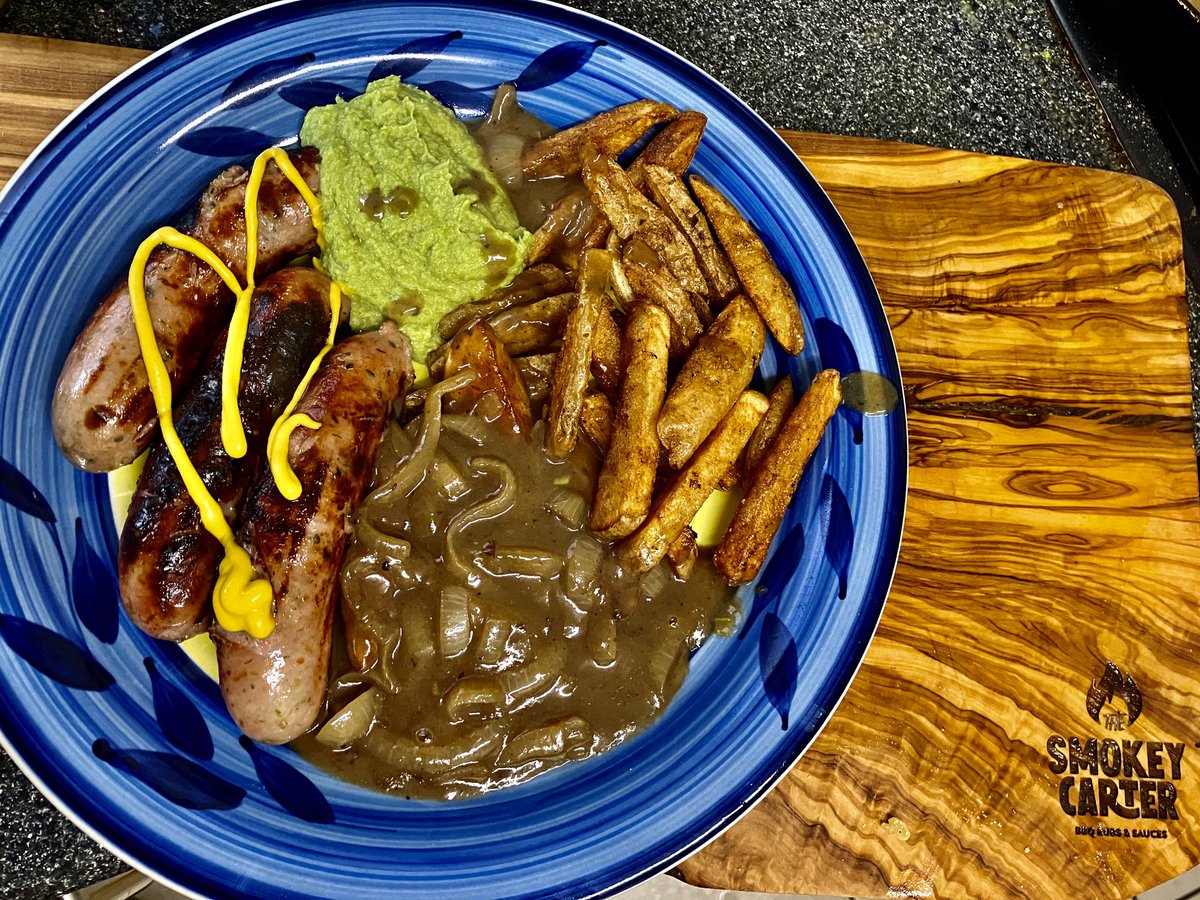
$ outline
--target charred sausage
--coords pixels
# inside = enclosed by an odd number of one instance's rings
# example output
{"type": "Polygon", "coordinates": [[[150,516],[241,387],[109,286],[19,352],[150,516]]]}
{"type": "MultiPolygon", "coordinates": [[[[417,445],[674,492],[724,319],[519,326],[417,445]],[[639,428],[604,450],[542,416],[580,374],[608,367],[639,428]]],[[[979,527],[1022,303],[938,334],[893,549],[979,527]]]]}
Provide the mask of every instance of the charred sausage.
{"type": "MultiPolygon", "coordinates": [[[[122,280],[106,298],[83,329],[66,358],[52,400],[52,421],[55,438],[67,459],[84,470],[99,472],[110,471],[133,461],[155,435],[157,418],[133,323],[127,283],[122,280]]],[[[162,246],[151,255],[146,272],[146,294],[158,341],[175,390],[186,384],[225,325],[232,308],[232,295],[209,265],[184,252],[162,246]]],[[[300,194],[273,163],[267,166],[259,197],[260,232],[256,275],[265,275],[295,257],[316,249],[316,235],[309,210],[300,194]]],[[[242,281],[245,277],[245,235],[244,202],[248,171],[234,166],[218,175],[201,196],[192,226],[184,231],[213,249],[242,281]]],[[[318,189],[318,154],[307,148],[291,155],[292,161],[314,191],[318,189]]]]}
{"type": "Polygon", "coordinates": [[[239,536],[256,567],[271,583],[275,601],[275,629],[269,637],[259,641],[242,632],[230,633],[214,626],[221,689],[230,713],[247,737],[267,743],[284,743],[307,731],[321,710],[328,678],[335,589],[346,544],[349,519],[367,487],[385,422],[412,376],[408,340],[388,322],[379,331],[350,337],[332,349],[297,408],[322,424],[318,430],[296,429],[290,440],[289,459],[305,491],[294,503],[283,499],[267,475],[258,481],[248,499],[239,536]]]}
{"type": "MultiPolygon", "coordinates": [[[[220,340],[176,409],[176,427],[189,457],[234,528],[248,489],[258,472],[270,427],[292,396],[308,366],[328,336],[330,313],[330,280],[322,273],[310,268],[285,268],[270,276],[255,293],[251,305],[239,392],[239,407],[246,429],[247,453],[240,460],[228,457],[221,440],[221,381],[224,341],[220,340]]],[[[198,507],[184,488],[180,475],[161,437],[155,441],[133,497],[119,543],[118,566],[120,593],[129,618],[143,631],[158,639],[180,641],[203,631],[209,622],[211,597],[221,545],[203,528],[198,507]]]]}

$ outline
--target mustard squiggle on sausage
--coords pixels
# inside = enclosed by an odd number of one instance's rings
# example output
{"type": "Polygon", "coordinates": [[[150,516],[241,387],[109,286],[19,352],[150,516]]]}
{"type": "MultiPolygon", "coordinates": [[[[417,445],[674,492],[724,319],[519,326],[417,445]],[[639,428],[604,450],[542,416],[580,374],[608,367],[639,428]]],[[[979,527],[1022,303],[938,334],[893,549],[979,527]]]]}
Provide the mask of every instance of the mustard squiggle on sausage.
{"type": "MultiPolygon", "coordinates": [[[[200,513],[202,526],[220,542],[224,551],[213,596],[214,615],[222,628],[229,632],[244,631],[259,640],[267,637],[274,631],[273,592],[270,583],[256,573],[252,561],[238,541],[223,512],[191,462],[174,425],[171,379],[157,342],[145,292],[145,273],[151,253],[161,244],[192,254],[211,267],[236,297],[226,345],[222,374],[222,442],[229,456],[239,458],[247,451],[244,429],[237,402],[257,256],[258,226],[257,201],[267,162],[274,161],[308,205],[321,250],[324,246],[319,202],[283,149],[271,147],[256,158],[246,185],[245,202],[246,246],[246,282],[244,286],[211,248],[171,227],[158,228],[139,245],[129,268],[128,285],[135,328],[166,447],[200,513]]],[[[335,283],[330,292],[331,320],[327,341],[311,364],[287,408],[272,427],[268,445],[270,467],[278,488],[289,501],[299,498],[302,488],[287,458],[288,436],[295,427],[320,428],[320,424],[308,416],[291,414],[335,338],[340,315],[341,290],[335,283]]]]}

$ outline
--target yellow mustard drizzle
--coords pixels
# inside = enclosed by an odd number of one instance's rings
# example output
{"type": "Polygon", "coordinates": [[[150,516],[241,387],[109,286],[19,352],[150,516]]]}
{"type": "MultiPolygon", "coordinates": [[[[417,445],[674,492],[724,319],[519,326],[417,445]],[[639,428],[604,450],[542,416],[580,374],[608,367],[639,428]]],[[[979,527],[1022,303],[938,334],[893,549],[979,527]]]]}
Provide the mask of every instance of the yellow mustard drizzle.
{"type": "Polygon", "coordinates": [[[295,501],[302,494],[302,486],[290,464],[288,457],[290,435],[298,426],[316,430],[321,425],[306,414],[292,414],[295,408],[315,374],[321,362],[334,344],[341,306],[341,291],[338,283],[332,283],[330,292],[331,322],[326,342],[313,360],[284,411],[273,425],[267,440],[267,459],[278,490],[285,499],[295,501]]]}
{"type": "Polygon", "coordinates": [[[296,188],[308,206],[318,238],[318,248],[324,249],[322,221],[319,201],[282,148],[272,147],[260,154],[254,161],[245,191],[246,286],[235,290],[236,300],[228,331],[222,373],[222,411],[221,428],[222,442],[226,452],[231,458],[242,458],[247,450],[244,428],[238,407],[244,345],[248,326],[250,305],[255,286],[259,223],[257,210],[259,190],[269,161],[274,161],[279,169],[296,188]]]}
{"type": "MultiPolygon", "coordinates": [[[[135,328],[165,444],[190,496],[196,502],[204,528],[220,542],[224,551],[213,596],[214,615],[222,628],[230,632],[245,631],[257,640],[268,637],[275,628],[271,583],[256,575],[249,556],[236,539],[221,508],[191,462],[174,426],[172,385],[157,342],[145,292],[145,271],[152,251],[162,244],[192,254],[210,266],[236,296],[222,370],[222,441],[228,455],[237,458],[246,454],[245,435],[237,401],[257,255],[258,220],[256,203],[267,162],[273,160],[307,202],[321,250],[324,246],[319,202],[285,152],[271,147],[256,159],[247,182],[245,197],[246,251],[246,284],[243,288],[227,265],[207,245],[170,227],[159,228],[139,245],[129,269],[128,284],[135,328]]],[[[288,434],[296,427],[320,428],[310,416],[291,414],[326,353],[332,346],[340,316],[341,290],[335,283],[330,290],[331,322],[328,337],[285,411],[273,425],[268,444],[280,444],[282,448],[269,457],[272,474],[285,498],[293,500],[300,496],[300,484],[287,459],[288,434]]]]}

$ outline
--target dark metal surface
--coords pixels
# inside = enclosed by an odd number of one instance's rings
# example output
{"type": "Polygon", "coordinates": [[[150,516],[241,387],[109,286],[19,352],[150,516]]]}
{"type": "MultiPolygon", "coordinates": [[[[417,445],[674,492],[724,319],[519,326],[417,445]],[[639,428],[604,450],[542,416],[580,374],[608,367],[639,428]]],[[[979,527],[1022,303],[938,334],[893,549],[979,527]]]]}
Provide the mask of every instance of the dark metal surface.
{"type": "MultiPolygon", "coordinates": [[[[714,74],[776,126],[906,141],[1129,171],[1133,167],[1117,136],[1158,134],[1135,91],[1118,94],[1121,111],[1115,133],[1092,85],[1046,0],[609,0],[575,0],[572,4],[633,28],[675,50],[714,74]]],[[[50,806],[0,752],[0,897],[46,897],[69,891],[116,873],[123,866],[84,836],[50,806]]],[[[201,25],[257,4],[232,0],[115,0],[94,3],[71,0],[10,0],[0,8],[0,31],[157,49],[201,25]]],[[[1148,147],[1138,167],[1164,171],[1172,167],[1166,142],[1148,147]]],[[[1101,77],[1121,83],[1116,70],[1101,77]]],[[[1077,0],[1051,0],[1060,6],[1077,0]]]]}

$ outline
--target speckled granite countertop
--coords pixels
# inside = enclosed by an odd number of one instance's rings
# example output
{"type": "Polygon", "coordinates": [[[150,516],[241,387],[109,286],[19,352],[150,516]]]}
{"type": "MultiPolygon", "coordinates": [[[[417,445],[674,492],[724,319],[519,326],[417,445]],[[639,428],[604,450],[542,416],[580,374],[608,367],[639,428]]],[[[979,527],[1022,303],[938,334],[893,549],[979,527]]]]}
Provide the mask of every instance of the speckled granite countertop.
{"type": "MultiPolygon", "coordinates": [[[[1121,170],[1130,168],[1084,75],[1068,49],[1045,0],[592,0],[574,0],[574,5],[619,22],[667,45],[715,75],[776,126],[906,141],[1121,170]]],[[[115,874],[124,866],[85,837],[43,799],[0,750],[0,897],[51,897],[115,874]]],[[[201,25],[257,4],[228,0],[115,0],[88,3],[70,0],[10,0],[0,8],[0,31],[157,49],[201,25]]],[[[1136,118],[1144,115],[1134,102],[1126,113],[1136,118]]]]}

